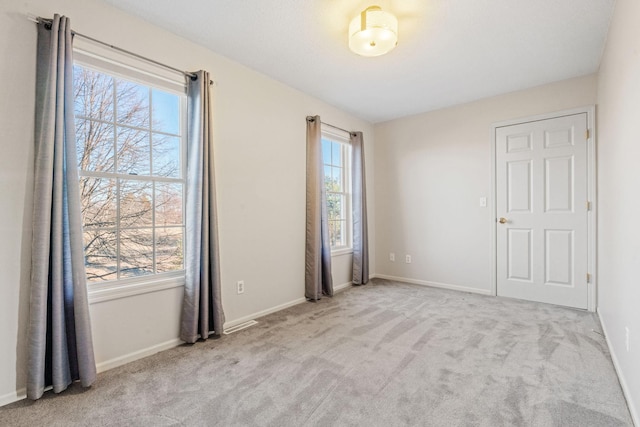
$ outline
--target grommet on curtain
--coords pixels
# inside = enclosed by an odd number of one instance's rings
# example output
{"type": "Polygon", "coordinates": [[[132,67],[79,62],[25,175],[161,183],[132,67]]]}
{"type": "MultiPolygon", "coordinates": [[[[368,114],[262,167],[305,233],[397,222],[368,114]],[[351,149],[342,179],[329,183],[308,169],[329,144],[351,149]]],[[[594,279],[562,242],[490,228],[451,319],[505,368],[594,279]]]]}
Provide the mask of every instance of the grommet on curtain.
{"type": "MultiPolygon", "coordinates": [[[[188,76],[191,80],[192,81],[197,81],[198,77],[197,74],[193,73],[192,74],[188,74],[188,76]]],[[[209,80],[209,85],[215,85],[215,82],[213,80],[209,80]]]]}

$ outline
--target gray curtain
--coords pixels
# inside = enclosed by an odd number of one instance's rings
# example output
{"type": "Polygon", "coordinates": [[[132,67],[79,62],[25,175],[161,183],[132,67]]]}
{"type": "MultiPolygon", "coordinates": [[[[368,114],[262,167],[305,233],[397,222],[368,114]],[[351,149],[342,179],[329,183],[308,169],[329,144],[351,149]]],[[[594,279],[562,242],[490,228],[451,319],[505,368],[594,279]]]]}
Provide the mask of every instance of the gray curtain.
{"type": "Polygon", "coordinates": [[[366,284],[369,280],[369,265],[366,192],[364,148],[362,132],[353,132],[349,135],[352,148],[352,187],[353,227],[353,276],[352,281],[354,285],[366,284]]]}
{"type": "Polygon", "coordinates": [[[331,272],[331,251],[329,239],[328,221],[322,153],[321,130],[321,121],[319,116],[307,117],[307,152],[306,175],[306,240],[305,263],[305,298],[315,301],[320,299],[322,295],[333,296],[333,286],[331,272]]]}
{"type": "Polygon", "coordinates": [[[32,256],[27,394],[30,399],[40,399],[46,387],[51,385],[56,393],[63,391],[76,379],[86,388],[96,380],[96,374],[87,297],[79,185],[75,139],[73,81],[72,35],[68,18],[55,15],[51,24],[38,24],[38,45],[36,78],[35,161],[32,256]]]}
{"type": "Polygon", "coordinates": [[[188,131],[186,209],[186,257],[185,261],[186,279],[183,302],[180,338],[187,343],[194,343],[198,338],[207,339],[211,333],[222,335],[225,320],[222,305],[216,201],[214,167],[214,160],[212,151],[211,98],[208,72],[200,70],[196,73],[197,79],[187,78],[188,88],[188,131]]]}

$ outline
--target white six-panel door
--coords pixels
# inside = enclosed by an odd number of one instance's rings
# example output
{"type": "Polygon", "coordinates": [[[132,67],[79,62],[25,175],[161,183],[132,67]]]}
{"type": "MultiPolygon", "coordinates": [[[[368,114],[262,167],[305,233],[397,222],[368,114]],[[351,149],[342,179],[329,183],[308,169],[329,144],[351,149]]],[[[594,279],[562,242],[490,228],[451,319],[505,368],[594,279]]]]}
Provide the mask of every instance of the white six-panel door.
{"type": "Polygon", "coordinates": [[[583,113],[496,128],[496,209],[497,215],[496,238],[497,295],[586,309],[588,301],[587,259],[588,255],[587,156],[587,114],[583,113]]]}

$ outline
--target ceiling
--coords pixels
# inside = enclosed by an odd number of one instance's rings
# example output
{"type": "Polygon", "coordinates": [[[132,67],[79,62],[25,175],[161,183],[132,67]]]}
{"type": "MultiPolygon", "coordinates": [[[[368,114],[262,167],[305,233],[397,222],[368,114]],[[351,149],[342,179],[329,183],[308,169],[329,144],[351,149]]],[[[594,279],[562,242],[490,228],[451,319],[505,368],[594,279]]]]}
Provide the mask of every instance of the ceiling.
{"type": "Polygon", "coordinates": [[[188,6],[176,0],[104,0],[116,7],[209,48],[213,51],[373,123],[428,111],[595,72],[599,65],[615,0],[254,0],[190,0],[188,6]],[[350,20],[365,8],[375,4],[395,14],[399,21],[399,40],[397,48],[385,56],[370,58],[360,57],[350,52],[347,45],[347,30],[350,20]]]}

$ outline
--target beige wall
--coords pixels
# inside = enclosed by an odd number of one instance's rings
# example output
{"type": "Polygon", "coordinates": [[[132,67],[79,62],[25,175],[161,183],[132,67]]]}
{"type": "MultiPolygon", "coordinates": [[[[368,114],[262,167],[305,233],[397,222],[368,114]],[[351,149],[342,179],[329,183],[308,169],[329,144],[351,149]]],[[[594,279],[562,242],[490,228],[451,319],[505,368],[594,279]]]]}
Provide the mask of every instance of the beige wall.
{"type": "Polygon", "coordinates": [[[598,230],[599,236],[598,255],[599,311],[623,387],[636,424],[640,423],[640,311],[638,307],[640,300],[640,168],[640,53],[640,3],[636,0],[618,0],[612,21],[598,79],[598,230]],[[625,327],[629,328],[629,352],[625,344],[625,327]]]}
{"type": "MultiPolygon", "coordinates": [[[[368,187],[373,189],[373,132],[370,124],[167,32],[116,10],[98,1],[42,0],[25,2],[11,0],[0,2],[0,123],[2,151],[0,158],[0,184],[4,206],[0,213],[0,272],[0,404],[12,401],[25,385],[25,336],[28,316],[34,101],[35,85],[36,25],[27,20],[27,13],[51,18],[55,12],[70,16],[74,30],[179,68],[188,70],[207,69],[217,83],[214,90],[214,144],[218,198],[224,309],[229,324],[304,299],[305,139],[305,116],[319,114],[324,121],[346,129],[363,130],[367,144],[368,187]],[[237,280],[245,280],[245,293],[237,296],[234,285],[237,280]]],[[[177,343],[181,288],[175,288],[137,296],[92,304],[91,312],[97,361],[101,370],[177,343]]],[[[338,285],[349,282],[349,264],[351,256],[335,257],[334,282],[338,285]]],[[[375,236],[371,232],[371,245],[375,246],[375,236]]],[[[370,224],[375,222],[371,207],[370,224]]],[[[368,201],[373,205],[374,198],[372,193],[368,201]]]]}
{"type": "Polygon", "coordinates": [[[596,76],[590,75],[431,112],[399,119],[375,125],[376,239],[376,274],[406,279],[417,282],[483,293],[492,292],[491,273],[491,142],[490,130],[492,123],[522,117],[536,115],[596,104],[596,76]],[[479,199],[486,196],[488,207],[479,207],[479,199]],[[396,253],[396,262],[389,262],[389,252],[396,253]],[[412,264],[405,264],[405,254],[412,255],[412,264]]]}

